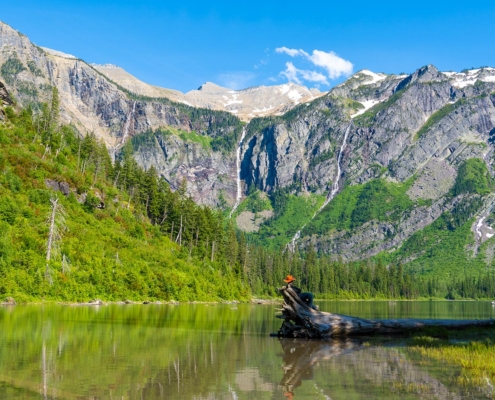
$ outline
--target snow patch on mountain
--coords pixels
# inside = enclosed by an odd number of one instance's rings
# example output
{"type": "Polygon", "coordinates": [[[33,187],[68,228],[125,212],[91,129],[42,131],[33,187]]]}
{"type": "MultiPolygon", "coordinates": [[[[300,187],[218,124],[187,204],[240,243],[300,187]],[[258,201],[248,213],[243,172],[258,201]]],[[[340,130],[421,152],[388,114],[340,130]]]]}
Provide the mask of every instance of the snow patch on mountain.
{"type": "Polygon", "coordinates": [[[371,81],[367,80],[365,84],[373,84],[375,83],[383,80],[386,79],[387,75],[383,74],[378,74],[373,72],[369,70],[361,70],[359,73],[367,75],[370,77],[371,77],[371,81]]]}
{"type": "Polygon", "coordinates": [[[478,80],[482,82],[495,82],[495,68],[479,68],[460,72],[443,72],[452,82],[452,86],[459,88],[463,88],[474,85],[478,80]]]}
{"type": "Polygon", "coordinates": [[[366,101],[360,102],[364,107],[364,109],[360,109],[357,113],[351,115],[351,118],[354,118],[362,114],[368,110],[372,107],[381,102],[378,100],[370,100],[366,101]]]}
{"type": "Polygon", "coordinates": [[[45,47],[41,47],[43,50],[49,54],[64,58],[69,59],[76,59],[78,58],[70,54],[64,53],[60,51],[55,50],[45,47]]]}

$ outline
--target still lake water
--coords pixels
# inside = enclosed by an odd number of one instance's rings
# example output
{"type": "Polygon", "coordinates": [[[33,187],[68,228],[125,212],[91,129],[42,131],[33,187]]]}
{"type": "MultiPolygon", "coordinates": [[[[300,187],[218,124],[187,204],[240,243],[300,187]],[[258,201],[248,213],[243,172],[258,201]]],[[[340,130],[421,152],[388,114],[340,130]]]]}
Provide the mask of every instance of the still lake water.
{"type": "MultiPolygon", "coordinates": [[[[281,340],[268,336],[277,330],[282,322],[274,317],[278,305],[224,304],[220,305],[184,304],[180,305],[113,305],[99,306],[30,305],[0,308],[0,399],[232,399],[398,399],[461,399],[492,398],[481,392],[468,392],[450,384],[458,371],[446,365],[434,365],[409,357],[399,339],[383,345],[366,344],[361,341],[321,341],[281,340]]],[[[318,303],[321,310],[367,318],[495,318],[495,308],[488,302],[357,302],[327,301],[318,303]]]]}

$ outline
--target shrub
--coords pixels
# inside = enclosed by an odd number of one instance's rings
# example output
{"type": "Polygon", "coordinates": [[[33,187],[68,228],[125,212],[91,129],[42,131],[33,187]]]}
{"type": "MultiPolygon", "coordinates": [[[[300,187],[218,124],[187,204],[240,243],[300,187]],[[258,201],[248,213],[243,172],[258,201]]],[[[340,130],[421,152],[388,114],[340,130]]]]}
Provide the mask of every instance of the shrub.
{"type": "Polygon", "coordinates": [[[453,195],[456,196],[465,193],[484,195],[490,193],[493,183],[485,163],[480,158],[474,158],[463,161],[458,170],[458,173],[455,184],[452,190],[453,195]]]}

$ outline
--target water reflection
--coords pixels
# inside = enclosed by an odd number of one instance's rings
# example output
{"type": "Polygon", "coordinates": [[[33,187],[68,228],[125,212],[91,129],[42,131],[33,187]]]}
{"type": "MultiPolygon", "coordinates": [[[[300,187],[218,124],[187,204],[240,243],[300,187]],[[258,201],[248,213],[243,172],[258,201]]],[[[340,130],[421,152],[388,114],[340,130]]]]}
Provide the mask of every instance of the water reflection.
{"type": "MultiPolygon", "coordinates": [[[[365,341],[307,341],[270,338],[268,334],[278,328],[280,321],[274,318],[276,306],[240,305],[234,310],[228,305],[192,305],[164,306],[107,306],[98,308],[57,306],[31,306],[12,308],[0,308],[0,399],[41,399],[48,400],[71,399],[144,399],[149,400],[176,399],[283,400],[288,398],[303,399],[436,399],[464,399],[483,398],[480,394],[465,393],[450,384],[458,371],[443,365],[426,366],[423,360],[410,358],[401,342],[389,342],[385,345],[370,345],[365,341]]],[[[429,313],[428,304],[422,304],[423,312],[429,313]]]]}
{"type": "Polygon", "coordinates": [[[280,344],[283,350],[282,357],[284,375],[280,383],[280,385],[287,399],[293,399],[295,390],[300,386],[304,380],[314,380],[314,368],[318,366],[321,362],[327,361],[333,357],[352,352],[363,348],[362,342],[357,340],[327,341],[288,339],[280,339],[280,344]]]}
{"type": "Polygon", "coordinates": [[[319,301],[318,303],[321,310],[341,314],[373,319],[421,318],[434,319],[488,319],[495,317],[495,307],[492,306],[490,301],[397,301],[393,302],[383,301],[319,301]]]}
{"type": "Polygon", "coordinates": [[[356,340],[336,341],[280,340],[284,374],[279,385],[279,393],[282,393],[285,399],[364,399],[368,400],[397,399],[434,399],[443,400],[484,399],[492,398],[481,390],[470,390],[452,385],[460,370],[446,365],[427,363],[420,359],[410,359],[407,355],[407,350],[400,341],[389,342],[385,345],[370,345],[366,342],[356,340]]]}

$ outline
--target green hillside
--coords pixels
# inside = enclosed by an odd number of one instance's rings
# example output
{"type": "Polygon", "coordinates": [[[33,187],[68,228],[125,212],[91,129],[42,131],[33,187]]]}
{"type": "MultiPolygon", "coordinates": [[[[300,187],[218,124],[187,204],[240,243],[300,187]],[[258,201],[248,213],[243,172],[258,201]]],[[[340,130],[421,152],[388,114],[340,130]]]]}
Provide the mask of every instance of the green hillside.
{"type": "MultiPolygon", "coordinates": [[[[274,215],[262,224],[258,233],[244,234],[236,230],[232,221],[219,211],[195,204],[186,194],[185,184],[173,193],[167,182],[158,177],[154,169],[143,171],[132,157],[131,141],[113,164],[105,146],[92,135],[81,136],[70,126],[59,126],[57,94],[54,90],[53,102],[35,115],[31,109],[6,108],[0,127],[0,270],[0,299],[12,296],[18,301],[58,300],[65,301],[82,301],[98,298],[105,300],[163,300],[193,301],[246,300],[253,296],[276,296],[285,275],[291,273],[299,278],[299,285],[314,292],[320,298],[492,297],[495,289],[495,278],[485,266],[483,247],[475,259],[463,250],[470,243],[472,218],[492,184],[483,164],[475,159],[467,161],[461,166],[452,195],[464,195],[464,200],[434,223],[411,237],[395,252],[382,254],[367,261],[346,263],[318,255],[310,245],[304,253],[288,253],[284,247],[299,228],[308,222],[324,201],[323,196],[297,196],[286,191],[276,192],[267,197],[253,190],[234,216],[245,210],[254,213],[269,209],[274,215]]],[[[375,180],[362,185],[347,187],[305,228],[305,232],[321,235],[327,232],[356,230],[371,219],[396,223],[401,213],[419,205],[408,198],[406,192],[411,182],[398,185],[382,180],[375,180]]]]}
{"type": "Polygon", "coordinates": [[[100,143],[91,134],[81,138],[71,126],[58,126],[57,97],[55,92],[53,104],[44,106],[42,115],[34,116],[30,108],[18,111],[7,107],[5,122],[0,124],[0,272],[0,299],[12,295],[17,301],[42,299],[72,301],[100,298],[104,300],[199,300],[248,299],[251,291],[227,261],[228,255],[222,215],[208,208],[198,206],[180,190],[172,192],[166,182],[158,178],[154,170],[143,171],[127,153],[113,165],[104,144],[100,143]],[[48,243],[53,202],[57,200],[51,256],[47,262],[48,243]]]}
{"type": "MultiPolygon", "coordinates": [[[[460,163],[456,180],[448,198],[452,200],[457,196],[455,206],[429,225],[413,234],[400,245],[391,250],[385,250],[366,260],[344,263],[324,254],[328,249],[320,250],[318,254],[304,243],[302,255],[297,254],[286,262],[290,265],[289,269],[298,275],[304,275],[303,284],[311,287],[323,297],[338,298],[452,297],[457,298],[493,297],[495,293],[495,263],[490,254],[495,238],[489,239],[480,246],[476,255],[472,251],[475,241],[471,228],[493,185],[485,163],[481,159],[473,158],[460,163]]],[[[280,191],[270,195],[271,204],[262,203],[262,208],[252,206],[256,192],[247,197],[236,212],[248,209],[254,212],[270,208],[275,210],[273,217],[261,224],[259,231],[247,234],[248,238],[268,249],[282,249],[289,241],[296,228],[305,225],[302,231],[302,237],[310,238],[341,237],[359,233],[363,226],[371,222],[389,224],[392,228],[387,239],[392,238],[402,222],[402,216],[431,203],[421,199],[414,201],[406,193],[414,182],[414,177],[402,184],[393,183],[383,179],[375,179],[360,185],[347,186],[313,219],[309,221],[319,203],[307,203],[316,196],[304,197],[280,191]]],[[[495,218],[492,212],[485,221],[492,223],[495,218]]]]}

